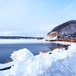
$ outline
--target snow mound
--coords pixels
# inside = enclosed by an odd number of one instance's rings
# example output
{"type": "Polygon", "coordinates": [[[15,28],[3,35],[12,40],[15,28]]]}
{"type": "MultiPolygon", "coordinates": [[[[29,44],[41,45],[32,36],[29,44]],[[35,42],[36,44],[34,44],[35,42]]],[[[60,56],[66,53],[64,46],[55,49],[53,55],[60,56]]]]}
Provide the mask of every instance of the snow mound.
{"type": "Polygon", "coordinates": [[[11,59],[15,62],[20,63],[18,62],[26,61],[28,59],[33,57],[34,56],[28,49],[24,48],[25,49],[21,49],[17,51],[16,51],[12,54],[11,55],[11,59]]]}
{"type": "Polygon", "coordinates": [[[68,50],[60,49],[54,49],[56,50],[52,51],[52,54],[46,53],[34,56],[29,50],[25,48],[14,52],[11,56],[12,59],[14,64],[13,65],[11,68],[11,69],[4,71],[0,71],[0,76],[76,76],[76,67],[75,69],[76,65],[76,44],[71,44],[71,45],[68,50]]]}

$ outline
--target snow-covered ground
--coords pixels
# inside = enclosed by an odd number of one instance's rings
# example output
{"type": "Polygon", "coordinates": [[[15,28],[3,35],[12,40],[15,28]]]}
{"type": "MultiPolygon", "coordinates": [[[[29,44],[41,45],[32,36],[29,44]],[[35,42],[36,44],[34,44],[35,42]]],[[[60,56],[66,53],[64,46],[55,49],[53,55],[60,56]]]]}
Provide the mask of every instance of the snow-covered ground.
{"type": "Polygon", "coordinates": [[[47,43],[45,40],[45,39],[38,40],[36,39],[0,39],[0,44],[8,44],[21,43],[47,43]]]}
{"type": "MultiPolygon", "coordinates": [[[[54,49],[56,50],[52,51],[52,54],[49,54],[49,52],[34,56],[29,50],[25,48],[26,49],[21,49],[17,51],[14,52],[11,56],[11,57],[13,61],[13,62],[8,64],[8,63],[6,64],[7,68],[10,64],[12,66],[11,69],[3,71],[0,71],[0,76],[76,76],[76,45],[75,43],[71,43],[71,46],[69,46],[68,50],[62,49],[54,49]]],[[[3,68],[5,64],[0,64],[2,67],[3,68]]]]}

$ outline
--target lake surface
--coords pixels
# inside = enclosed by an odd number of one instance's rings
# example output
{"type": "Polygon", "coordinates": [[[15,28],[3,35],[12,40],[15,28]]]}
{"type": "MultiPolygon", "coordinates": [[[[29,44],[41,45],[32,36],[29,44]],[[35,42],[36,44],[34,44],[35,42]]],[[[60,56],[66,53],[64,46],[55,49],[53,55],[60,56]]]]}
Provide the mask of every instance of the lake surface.
{"type": "Polygon", "coordinates": [[[44,50],[48,51],[52,50],[50,49],[56,44],[46,43],[27,43],[25,44],[0,44],[0,63],[4,63],[10,61],[12,59],[10,57],[13,52],[18,50],[21,49],[26,48],[31,51],[34,55],[39,54],[37,53],[44,50]]]}

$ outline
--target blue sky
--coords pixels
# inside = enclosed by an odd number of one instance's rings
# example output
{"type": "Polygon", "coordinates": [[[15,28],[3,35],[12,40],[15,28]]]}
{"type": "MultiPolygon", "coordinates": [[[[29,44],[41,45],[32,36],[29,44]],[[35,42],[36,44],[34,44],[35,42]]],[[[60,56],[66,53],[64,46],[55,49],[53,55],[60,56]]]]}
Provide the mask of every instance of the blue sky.
{"type": "Polygon", "coordinates": [[[0,0],[0,35],[13,35],[17,36],[15,35],[26,36],[46,36],[46,34],[50,31],[51,31],[52,28],[60,24],[69,20],[75,20],[76,18],[76,0],[0,0]]]}

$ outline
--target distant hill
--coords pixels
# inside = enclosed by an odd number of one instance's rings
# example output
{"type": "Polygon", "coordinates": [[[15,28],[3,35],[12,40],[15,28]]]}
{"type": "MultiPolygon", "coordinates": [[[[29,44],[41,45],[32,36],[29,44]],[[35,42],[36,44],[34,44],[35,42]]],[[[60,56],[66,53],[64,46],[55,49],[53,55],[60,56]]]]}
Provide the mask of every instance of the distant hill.
{"type": "Polygon", "coordinates": [[[18,36],[0,36],[0,39],[43,39],[45,37],[30,37],[18,36]]]}
{"type": "Polygon", "coordinates": [[[53,32],[56,32],[58,36],[56,37],[60,38],[71,39],[76,39],[76,20],[72,20],[68,21],[59,25],[51,30],[48,34],[48,35],[53,32]]]}

